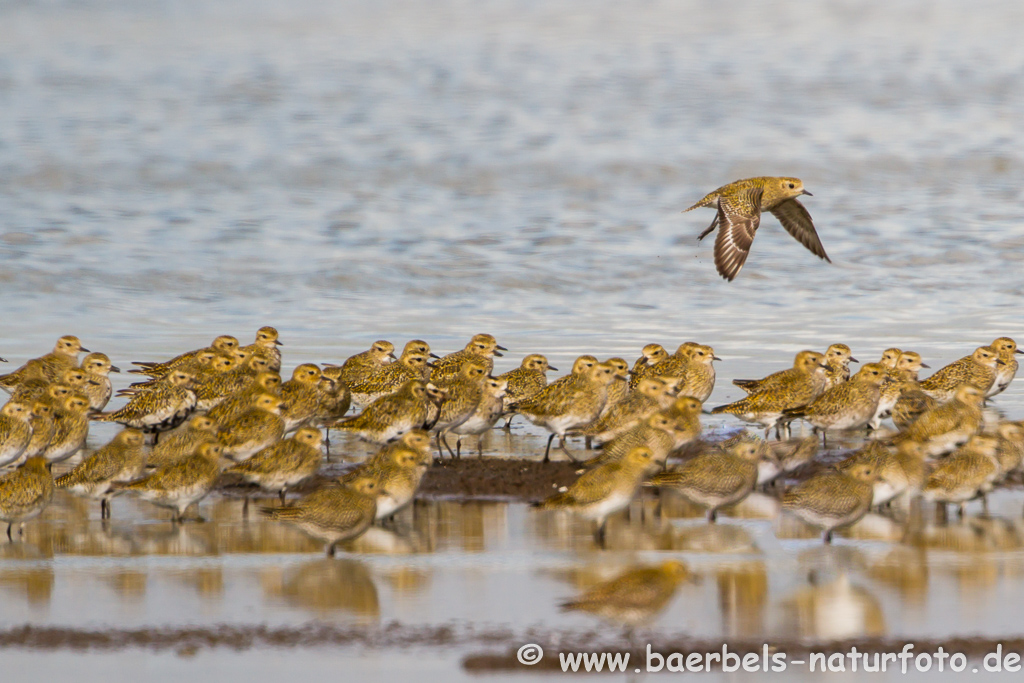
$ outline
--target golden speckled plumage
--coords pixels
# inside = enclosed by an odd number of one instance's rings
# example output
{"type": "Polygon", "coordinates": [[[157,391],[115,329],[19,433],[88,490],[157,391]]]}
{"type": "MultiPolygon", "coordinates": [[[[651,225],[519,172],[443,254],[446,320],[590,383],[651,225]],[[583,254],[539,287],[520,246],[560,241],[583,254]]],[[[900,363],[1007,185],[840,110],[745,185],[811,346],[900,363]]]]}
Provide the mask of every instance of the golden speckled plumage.
{"type": "Polygon", "coordinates": [[[679,584],[691,574],[682,562],[668,560],[657,566],[633,568],[608,581],[597,584],[575,599],[561,603],[562,610],[587,612],[611,622],[633,626],[640,626],[653,618],[666,607],[674,595],[679,584]]]}
{"type": "Polygon", "coordinates": [[[89,407],[89,401],[85,396],[78,394],[71,394],[65,399],[61,408],[54,413],[54,435],[41,455],[50,463],[61,462],[73,456],[85,446],[89,428],[89,421],[87,414],[89,407]]]}
{"type": "Polygon", "coordinates": [[[0,475],[0,520],[8,523],[7,534],[11,540],[13,524],[19,524],[22,534],[24,522],[39,515],[52,499],[54,487],[53,481],[44,458],[36,456],[28,459],[24,465],[13,471],[0,475]]]}
{"type": "Polygon", "coordinates": [[[219,425],[218,440],[222,446],[224,455],[237,462],[245,461],[259,451],[277,442],[284,436],[285,424],[281,414],[285,407],[281,399],[270,394],[262,394],[255,399],[251,408],[234,419],[219,425]]]}
{"type": "Polygon", "coordinates": [[[280,372],[282,359],[280,347],[282,343],[279,339],[279,333],[276,328],[269,326],[263,326],[257,332],[254,342],[240,349],[252,356],[264,359],[268,362],[268,369],[276,372],[280,372]]]}
{"type": "Polygon", "coordinates": [[[112,487],[115,482],[128,482],[140,475],[147,460],[144,445],[145,438],[142,431],[130,428],[121,431],[108,443],[95,451],[91,455],[69,472],[57,478],[54,484],[59,488],[67,489],[75,495],[101,500],[101,518],[109,517],[109,501],[114,492],[112,487]]]}
{"type": "Polygon", "coordinates": [[[792,513],[807,523],[820,528],[824,531],[824,542],[831,543],[832,530],[853,524],[864,516],[871,507],[874,483],[877,479],[877,474],[873,466],[868,464],[858,464],[844,472],[829,470],[811,478],[786,491],[783,497],[782,508],[792,513]]]}
{"type": "Polygon", "coordinates": [[[783,411],[787,418],[803,418],[818,429],[856,429],[866,426],[874,418],[881,395],[881,384],[887,380],[886,368],[878,364],[868,363],[848,381],[837,383],[808,405],[783,411]]]}
{"type": "Polygon", "coordinates": [[[966,384],[976,387],[987,393],[992,387],[996,379],[997,369],[1001,363],[998,352],[993,347],[980,347],[969,356],[956,360],[920,382],[920,389],[940,402],[950,401],[959,385],[966,384]]]}
{"type": "Polygon", "coordinates": [[[261,512],[272,519],[289,523],[311,536],[325,542],[327,556],[334,556],[337,544],[359,536],[365,532],[373,522],[376,512],[377,481],[361,477],[350,485],[332,483],[315,491],[288,507],[262,508],[261,512]]]}
{"type": "Polygon", "coordinates": [[[897,443],[904,441],[918,441],[924,446],[926,457],[936,457],[961,446],[980,430],[982,423],[981,405],[984,399],[984,391],[968,384],[958,387],[952,400],[926,411],[893,439],[897,443]]]}
{"type": "Polygon", "coordinates": [[[147,467],[157,468],[162,467],[194,453],[200,444],[207,442],[217,442],[218,423],[208,415],[197,415],[190,418],[188,422],[163,436],[152,449],[147,459],[147,467]]]}
{"type": "Polygon", "coordinates": [[[384,340],[378,340],[372,344],[370,349],[349,357],[340,368],[337,379],[349,386],[364,380],[391,360],[395,359],[394,346],[391,342],[384,340]]]}
{"type": "Polygon", "coordinates": [[[426,384],[419,380],[409,380],[397,392],[382,397],[370,404],[358,415],[344,418],[331,425],[332,428],[354,433],[364,440],[382,444],[403,433],[423,426],[427,417],[428,403],[426,384]]]}
{"type": "Polygon", "coordinates": [[[10,392],[25,380],[37,378],[52,382],[58,382],[65,372],[78,366],[78,353],[89,351],[81,345],[80,339],[72,335],[64,335],[56,343],[53,351],[38,358],[31,360],[11,373],[0,375],[0,389],[10,392]]]}
{"type": "Polygon", "coordinates": [[[283,504],[287,489],[303,481],[316,474],[323,459],[321,448],[322,435],[318,429],[311,427],[304,427],[299,429],[289,438],[278,442],[264,448],[243,462],[229,468],[227,472],[238,474],[249,483],[255,484],[268,491],[277,492],[283,504]]]}
{"type": "Polygon", "coordinates": [[[31,406],[14,400],[0,408],[0,467],[16,462],[30,444],[32,436],[31,415],[31,406]]]}
{"type": "Polygon", "coordinates": [[[464,349],[447,355],[435,361],[430,378],[433,383],[437,384],[458,375],[463,364],[470,361],[482,364],[488,374],[493,370],[493,356],[502,357],[500,351],[508,350],[498,344],[495,338],[489,334],[476,334],[464,349]]]}
{"type": "Polygon", "coordinates": [[[762,211],[770,211],[789,233],[816,256],[830,262],[817,234],[809,213],[796,198],[805,194],[810,196],[799,179],[786,177],[757,177],[736,181],[714,190],[685,211],[701,207],[716,208],[717,214],[711,225],[697,238],[701,240],[718,227],[714,253],[716,269],[723,278],[731,282],[742,269],[759,226],[762,211]]]}
{"type": "Polygon", "coordinates": [[[203,499],[212,489],[221,472],[220,460],[223,450],[220,444],[209,442],[201,444],[194,453],[158,469],[146,477],[124,484],[113,484],[114,490],[132,493],[149,502],[175,511],[174,520],[181,521],[187,508],[203,499]]]}
{"type": "Polygon", "coordinates": [[[585,472],[567,489],[546,499],[539,504],[540,509],[565,509],[598,523],[599,533],[603,530],[605,522],[609,516],[626,508],[635,497],[648,470],[652,465],[653,452],[648,448],[642,446],[631,449],[622,460],[602,464],[585,472]]]}
{"type": "Polygon", "coordinates": [[[132,394],[128,403],[118,409],[94,415],[93,419],[106,422],[115,422],[150,433],[166,431],[179,425],[186,419],[196,406],[196,395],[192,389],[193,375],[174,369],[164,380],[149,387],[140,388],[132,394]]]}
{"type": "Polygon", "coordinates": [[[708,510],[708,521],[714,522],[719,508],[733,504],[745,498],[753,489],[757,482],[760,448],[758,443],[741,440],[725,449],[710,448],[691,458],[675,469],[653,476],[651,485],[671,489],[680,493],[690,501],[708,510]]]}
{"type": "Polygon", "coordinates": [[[349,386],[352,402],[358,407],[363,407],[383,396],[394,392],[406,382],[412,379],[425,380],[430,373],[429,362],[429,356],[414,349],[404,351],[397,361],[384,365],[362,380],[349,386]]]}

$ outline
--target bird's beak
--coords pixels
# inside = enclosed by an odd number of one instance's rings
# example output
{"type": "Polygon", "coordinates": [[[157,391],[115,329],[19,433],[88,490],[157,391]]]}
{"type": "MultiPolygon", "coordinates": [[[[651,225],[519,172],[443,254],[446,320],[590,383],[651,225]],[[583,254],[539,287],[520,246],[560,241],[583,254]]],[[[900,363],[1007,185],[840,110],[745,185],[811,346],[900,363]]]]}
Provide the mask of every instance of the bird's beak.
{"type": "Polygon", "coordinates": [[[393,360],[397,360],[397,358],[393,352],[388,354],[389,355],[387,356],[393,360]]]}
{"type": "Polygon", "coordinates": [[[813,196],[812,193],[811,193],[805,189],[801,192],[802,195],[813,196]]]}
{"type": "Polygon", "coordinates": [[[547,369],[555,372],[559,372],[558,368],[549,365],[547,369]]]}
{"type": "Polygon", "coordinates": [[[706,409],[702,409],[701,412],[703,414],[710,415],[714,414],[712,412],[706,409]]]}
{"type": "Polygon", "coordinates": [[[714,355],[712,355],[712,360],[715,361],[719,361],[723,360],[721,358],[714,355]]]}
{"type": "Polygon", "coordinates": [[[850,362],[858,363],[861,362],[857,359],[851,356],[849,360],[850,360],[850,362]]]}
{"type": "Polygon", "coordinates": [[[437,359],[440,359],[440,356],[435,353],[431,352],[430,354],[429,352],[429,357],[437,359]]]}
{"type": "Polygon", "coordinates": [[[89,349],[82,347],[81,346],[80,351],[86,353],[91,353],[91,351],[89,349]]]}
{"type": "MultiPolygon", "coordinates": [[[[495,350],[493,355],[498,357],[502,357],[503,355],[503,354],[496,350],[495,350]]],[[[502,347],[496,347],[499,348],[504,348],[502,347]]]]}
{"type": "Polygon", "coordinates": [[[1015,350],[1015,353],[1019,354],[1024,353],[1024,350],[1023,350],[1019,348],[1015,350]]]}
{"type": "Polygon", "coordinates": [[[921,364],[921,368],[928,369],[930,369],[930,366],[922,362],[921,364]]]}
{"type": "Polygon", "coordinates": [[[996,361],[997,365],[1006,365],[1006,363],[1000,360],[998,360],[996,361]]]}
{"type": "Polygon", "coordinates": [[[496,345],[496,349],[501,351],[505,351],[509,350],[507,348],[500,345],[496,345]]]}
{"type": "Polygon", "coordinates": [[[279,340],[275,340],[274,343],[275,345],[282,346],[283,344],[284,343],[279,340]]]}
{"type": "Polygon", "coordinates": [[[119,367],[115,366],[111,366],[110,369],[111,372],[115,372],[120,373],[121,371],[121,369],[119,367]]]}

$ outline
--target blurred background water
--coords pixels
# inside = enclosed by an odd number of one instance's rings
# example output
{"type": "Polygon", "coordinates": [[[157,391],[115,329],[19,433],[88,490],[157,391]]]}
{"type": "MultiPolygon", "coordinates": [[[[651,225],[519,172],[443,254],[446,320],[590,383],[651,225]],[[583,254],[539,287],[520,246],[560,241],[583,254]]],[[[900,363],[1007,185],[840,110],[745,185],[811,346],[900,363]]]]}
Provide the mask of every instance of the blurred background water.
{"type": "MultiPolygon", "coordinates": [[[[563,369],[581,352],[633,357],[645,343],[706,342],[724,359],[712,404],[735,397],[726,380],[786,366],[796,350],[846,341],[863,362],[891,345],[918,350],[934,368],[1004,334],[1020,338],[1024,148],[1018,135],[1024,103],[1024,4],[1006,1],[699,2],[582,0],[293,1],[247,0],[14,0],[0,4],[0,352],[17,363],[48,350],[58,335],[71,332],[118,362],[167,356],[230,332],[246,341],[264,323],[278,327],[286,344],[286,371],[300,361],[337,361],[379,339],[425,338],[442,353],[461,347],[472,333],[488,331],[512,351],[496,367],[506,371],[528,352],[544,352],[563,369]],[[834,264],[819,262],[767,217],[741,278],[727,284],[714,273],[710,242],[696,243],[712,212],[679,213],[715,186],[753,175],[797,175],[815,195],[805,200],[834,264]]],[[[998,400],[1009,414],[1024,407],[1017,387],[998,400]]]]}

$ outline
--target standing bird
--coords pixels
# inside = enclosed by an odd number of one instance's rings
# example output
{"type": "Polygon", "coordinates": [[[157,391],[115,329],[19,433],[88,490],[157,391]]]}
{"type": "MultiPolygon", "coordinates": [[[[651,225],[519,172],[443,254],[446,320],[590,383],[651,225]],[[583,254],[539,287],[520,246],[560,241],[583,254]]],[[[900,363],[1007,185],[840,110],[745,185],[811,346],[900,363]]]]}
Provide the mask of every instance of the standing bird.
{"type": "Polygon", "coordinates": [[[783,497],[782,509],[792,513],[804,521],[823,530],[823,540],[826,545],[831,543],[833,530],[853,524],[862,518],[871,507],[873,495],[873,484],[879,478],[872,464],[860,463],[844,472],[829,470],[811,478],[786,491],[783,497]]]}
{"type": "Polygon", "coordinates": [[[144,448],[145,435],[139,430],[129,428],[118,433],[112,441],[100,448],[72,470],[56,479],[55,485],[76,495],[101,500],[101,519],[110,518],[110,500],[114,493],[112,485],[116,482],[128,482],[140,475],[144,467],[146,459],[144,448]]]}
{"type": "Polygon", "coordinates": [[[1002,365],[997,367],[996,378],[993,384],[986,393],[986,398],[990,398],[1004,391],[1016,375],[1019,365],[1014,354],[1024,353],[1024,350],[1018,349],[1015,341],[1008,337],[1001,337],[992,342],[991,347],[997,350],[1002,365]]]}
{"type": "Polygon", "coordinates": [[[942,368],[924,380],[920,382],[920,389],[936,400],[943,402],[951,400],[961,384],[966,384],[979,388],[985,396],[995,384],[998,371],[1006,364],[999,359],[999,352],[994,347],[978,347],[971,355],[961,358],[942,368]]]}
{"type": "Polygon", "coordinates": [[[428,388],[422,381],[413,379],[406,382],[397,392],[382,397],[373,402],[357,415],[344,418],[328,427],[355,434],[366,441],[382,444],[403,433],[423,426],[428,414],[428,388]]]}
{"type": "Polygon", "coordinates": [[[286,405],[280,399],[270,394],[263,394],[255,398],[250,409],[229,422],[221,423],[218,432],[218,439],[223,448],[223,454],[236,462],[241,462],[251,457],[259,451],[282,439],[285,429],[285,423],[281,415],[286,405]]]}
{"type": "Polygon", "coordinates": [[[396,358],[394,354],[394,346],[391,342],[384,340],[378,340],[372,344],[371,348],[350,357],[344,362],[336,378],[332,373],[331,378],[339,380],[343,383],[350,386],[369,377],[377,370],[396,358]]]}
{"type": "Polygon", "coordinates": [[[205,497],[212,489],[221,472],[220,457],[223,451],[221,445],[213,442],[207,442],[200,445],[194,453],[157,470],[147,477],[124,484],[116,483],[112,486],[118,491],[128,491],[155,505],[172,509],[175,513],[172,519],[175,523],[183,521],[185,512],[189,506],[205,497]]]}
{"type": "Polygon", "coordinates": [[[11,401],[4,405],[0,411],[0,467],[16,462],[30,444],[33,431],[30,420],[32,416],[32,412],[29,406],[19,402],[11,401]]]}
{"type": "Polygon", "coordinates": [[[12,526],[19,523],[19,534],[23,536],[24,522],[39,515],[52,498],[54,486],[46,461],[41,457],[28,458],[24,465],[18,469],[0,476],[0,521],[8,522],[7,533],[8,539],[12,541],[12,526]]]}
{"type": "Polygon", "coordinates": [[[660,344],[652,343],[644,346],[641,352],[641,356],[635,361],[630,373],[629,388],[634,389],[642,377],[646,375],[648,369],[657,363],[669,357],[667,350],[660,344]]]}
{"type": "Polygon", "coordinates": [[[549,370],[557,372],[558,369],[550,365],[546,357],[540,354],[529,354],[522,361],[520,367],[497,376],[496,379],[507,381],[506,393],[503,400],[505,413],[507,420],[504,428],[508,430],[515,413],[509,410],[509,406],[514,403],[531,397],[543,389],[548,383],[546,373],[549,370]]]}
{"type": "Polygon", "coordinates": [[[753,491],[758,479],[758,463],[760,455],[760,442],[740,440],[726,449],[714,448],[701,453],[685,462],[678,468],[655,475],[651,482],[653,486],[668,488],[677,491],[692,502],[706,508],[708,523],[715,523],[718,509],[740,501],[753,491]]]}
{"type": "Polygon", "coordinates": [[[321,371],[319,367],[313,364],[301,364],[295,368],[291,379],[283,383],[280,390],[281,399],[285,406],[282,412],[286,433],[306,425],[316,414],[319,407],[319,396],[318,385],[321,378],[321,371]]]}
{"type": "Polygon", "coordinates": [[[264,358],[268,361],[268,368],[279,373],[281,366],[281,352],[279,346],[283,344],[279,340],[279,333],[274,327],[268,326],[264,326],[257,331],[254,343],[241,347],[241,350],[248,353],[253,356],[264,358]]]}
{"type": "MultiPolygon", "coordinates": [[[[323,458],[321,449],[322,435],[318,429],[311,427],[304,427],[299,429],[290,437],[264,448],[248,459],[225,471],[239,474],[247,483],[255,484],[266,490],[277,492],[283,506],[288,487],[293,486],[316,474],[323,458]]],[[[250,496],[246,495],[243,510],[243,516],[247,513],[250,496]]]]}
{"type": "Polygon", "coordinates": [[[743,266],[758,228],[762,211],[770,211],[789,233],[815,255],[831,263],[821,243],[809,213],[795,197],[812,194],[805,190],[801,179],[785,177],[757,177],[736,181],[715,190],[685,211],[701,207],[716,208],[718,213],[708,228],[697,237],[699,241],[719,227],[714,252],[715,265],[719,274],[728,281],[734,280],[743,266]]]}
{"type": "Polygon", "coordinates": [[[596,539],[603,544],[606,521],[609,516],[627,508],[639,492],[642,481],[652,464],[653,454],[650,448],[640,446],[632,449],[622,460],[603,464],[585,472],[569,488],[535,504],[542,509],[561,509],[568,510],[586,519],[597,522],[596,539]]]}
{"type": "Polygon", "coordinates": [[[338,543],[359,536],[369,528],[376,516],[376,502],[379,489],[379,483],[374,478],[362,477],[347,486],[339,484],[329,484],[317,490],[290,506],[274,508],[269,507],[261,508],[261,513],[273,519],[289,523],[316,539],[324,541],[327,556],[333,557],[338,543]]]}
{"type": "Polygon", "coordinates": [[[90,401],[90,411],[100,412],[104,409],[112,394],[112,385],[109,376],[110,371],[120,373],[120,368],[112,365],[108,355],[101,353],[90,353],[82,359],[80,368],[86,375],[87,381],[80,390],[90,401]]]}
{"type": "Polygon", "coordinates": [[[457,375],[464,363],[474,361],[483,364],[488,375],[493,370],[493,357],[504,355],[499,352],[508,350],[497,343],[496,339],[490,334],[476,334],[463,349],[447,355],[437,360],[434,364],[430,379],[436,384],[457,375]]]}
{"type": "Polygon", "coordinates": [[[126,405],[116,410],[95,414],[92,419],[99,421],[115,422],[150,433],[157,434],[174,428],[185,421],[196,405],[197,399],[192,387],[194,383],[194,377],[182,371],[172,370],[165,381],[148,387],[140,388],[133,392],[129,401],[126,405]]]}
{"type": "Polygon", "coordinates": [[[72,335],[66,335],[57,340],[53,351],[43,356],[32,360],[11,373],[0,376],[0,388],[9,393],[26,379],[40,378],[53,382],[58,381],[67,370],[77,367],[79,351],[88,353],[87,349],[83,348],[79,339],[72,335]]]}
{"type": "Polygon", "coordinates": [[[146,466],[150,468],[159,468],[170,464],[195,452],[199,445],[206,442],[217,442],[218,423],[207,415],[197,415],[190,418],[188,423],[171,432],[159,441],[151,450],[146,461],[146,466]]]}
{"type": "Polygon", "coordinates": [[[50,442],[42,454],[48,463],[61,462],[73,456],[85,446],[89,428],[89,420],[87,414],[89,407],[88,399],[84,396],[79,394],[71,394],[65,398],[62,407],[54,412],[54,433],[50,442]]]}

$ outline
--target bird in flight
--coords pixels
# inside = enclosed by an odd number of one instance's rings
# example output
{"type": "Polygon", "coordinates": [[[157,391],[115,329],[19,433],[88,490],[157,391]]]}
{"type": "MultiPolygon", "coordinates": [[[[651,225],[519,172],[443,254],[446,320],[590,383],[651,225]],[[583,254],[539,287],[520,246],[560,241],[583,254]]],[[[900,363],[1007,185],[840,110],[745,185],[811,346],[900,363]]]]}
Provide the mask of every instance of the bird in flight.
{"type": "Polygon", "coordinates": [[[714,249],[714,258],[717,272],[728,281],[734,280],[744,264],[759,225],[762,211],[770,211],[789,233],[814,254],[831,263],[816,232],[811,217],[805,208],[795,197],[812,194],[804,189],[801,179],[786,177],[757,177],[735,181],[715,190],[684,211],[702,207],[717,208],[717,214],[710,226],[698,236],[698,242],[719,227],[714,249]]]}

